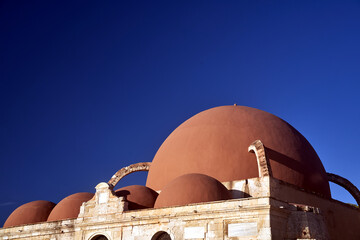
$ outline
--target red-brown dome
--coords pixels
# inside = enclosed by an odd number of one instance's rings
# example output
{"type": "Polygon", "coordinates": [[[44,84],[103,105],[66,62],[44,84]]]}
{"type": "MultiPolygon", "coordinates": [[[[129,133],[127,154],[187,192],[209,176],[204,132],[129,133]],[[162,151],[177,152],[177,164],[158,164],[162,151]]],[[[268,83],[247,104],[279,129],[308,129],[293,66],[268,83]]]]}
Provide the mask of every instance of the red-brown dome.
{"type": "Polygon", "coordinates": [[[83,192],[79,193],[76,193],[69,196],[61,200],[51,212],[47,220],[48,221],[55,221],[73,218],[77,218],[78,215],[80,211],[80,208],[83,202],[86,202],[90,200],[94,195],[93,193],[83,192]]]}
{"type": "Polygon", "coordinates": [[[248,146],[257,139],[261,140],[265,145],[272,169],[274,177],[308,190],[322,194],[330,198],[330,189],[324,168],[316,152],[305,138],[295,129],[285,121],[269,113],[254,108],[239,106],[221,106],[204,111],[187,120],[172,132],[159,149],[152,162],[148,176],[146,185],[152,189],[159,190],[172,180],[181,175],[193,172],[202,173],[213,177],[222,182],[258,177],[258,169],[255,155],[248,152],[248,146]]]}
{"type": "Polygon", "coordinates": [[[127,186],[119,189],[114,192],[118,196],[126,196],[126,198],[129,204],[128,205],[128,209],[130,210],[134,210],[148,208],[153,208],[154,206],[155,201],[158,195],[159,194],[155,191],[147,187],[139,185],[130,185],[132,186],[127,186]]]}
{"type": "Polygon", "coordinates": [[[24,204],[19,207],[13,211],[4,224],[3,228],[9,227],[35,223],[42,222],[46,221],[50,213],[55,206],[56,204],[50,201],[38,200],[39,201],[35,201],[24,204]]]}
{"type": "Polygon", "coordinates": [[[222,183],[215,179],[209,176],[202,174],[194,173],[183,175],[175,179],[165,186],[159,195],[155,203],[155,208],[186,205],[188,204],[214,201],[225,200],[230,199],[230,193],[227,189],[222,183]]]}

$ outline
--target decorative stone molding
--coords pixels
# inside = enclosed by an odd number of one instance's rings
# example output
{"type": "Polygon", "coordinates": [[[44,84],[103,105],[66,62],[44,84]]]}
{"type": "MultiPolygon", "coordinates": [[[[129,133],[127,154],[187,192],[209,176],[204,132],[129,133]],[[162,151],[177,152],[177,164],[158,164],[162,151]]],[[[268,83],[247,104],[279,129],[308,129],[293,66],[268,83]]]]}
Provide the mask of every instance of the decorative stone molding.
{"type": "Polygon", "coordinates": [[[341,186],[347,190],[354,198],[359,206],[360,206],[360,193],[359,189],[348,180],[345,178],[335,174],[331,173],[327,173],[328,181],[332,182],[341,186]]]}
{"type": "Polygon", "coordinates": [[[95,222],[99,217],[103,220],[105,219],[101,216],[107,215],[111,216],[113,214],[123,213],[124,211],[128,210],[127,206],[128,204],[124,197],[117,197],[112,190],[112,187],[107,183],[103,182],[98,184],[95,188],[96,188],[96,192],[93,198],[87,202],[84,202],[81,207],[77,220],[93,219],[95,222]]]}
{"type": "Polygon", "coordinates": [[[263,144],[260,140],[255,140],[248,148],[248,152],[252,152],[255,153],[258,165],[259,175],[259,177],[270,176],[272,176],[272,172],[269,160],[267,157],[265,150],[265,146],[263,144]]]}
{"type": "Polygon", "coordinates": [[[108,182],[109,185],[113,187],[112,188],[116,186],[116,185],[122,178],[131,173],[141,171],[149,171],[151,163],[152,162],[142,162],[140,163],[132,164],[126,167],[124,167],[115,173],[108,182]]]}

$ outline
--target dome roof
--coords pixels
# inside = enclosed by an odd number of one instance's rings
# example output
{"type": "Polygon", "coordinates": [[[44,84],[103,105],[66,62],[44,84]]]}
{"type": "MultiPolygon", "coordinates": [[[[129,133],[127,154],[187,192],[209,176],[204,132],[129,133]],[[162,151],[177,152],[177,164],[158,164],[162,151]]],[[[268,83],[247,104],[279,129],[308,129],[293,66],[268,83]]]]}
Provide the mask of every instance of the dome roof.
{"type": "Polygon", "coordinates": [[[288,123],[272,114],[253,108],[241,106],[221,106],[204,111],[190,118],[173,131],[163,143],[154,157],[149,171],[146,185],[152,189],[159,190],[175,178],[184,174],[195,172],[202,173],[213,177],[222,182],[258,177],[258,168],[255,154],[248,152],[248,146],[254,141],[258,139],[264,143],[274,177],[308,190],[330,197],[330,189],[324,168],[316,152],[305,138],[294,128],[288,123]]]}
{"type": "Polygon", "coordinates": [[[158,195],[158,193],[151,189],[145,186],[137,185],[130,185],[132,186],[127,186],[119,189],[114,192],[118,196],[126,196],[126,198],[129,204],[128,205],[129,210],[134,210],[148,208],[153,208],[154,206],[155,201],[158,195]]]}
{"type": "Polygon", "coordinates": [[[37,201],[33,201],[22,205],[13,211],[4,224],[3,228],[9,227],[35,223],[39,222],[43,222],[46,221],[51,211],[55,206],[56,204],[49,201],[39,200],[37,201]]]}
{"type": "Polygon", "coordinates": [[[206,175],[202,174],[193,173],[189,174],[183,175],[175,179],[165,186],[159,195],[155,203],[155,208],[175,206],[197,203],[224,200],[230,199],[230,193],[224,185],[216,179],[206,175]]]}
{"type": "Polygon", "coordinates": [[[77,218],[78,215],[80,211],[80,208],[83,202],[86,202],[90,200],[94,195],[93,193],[83,192],[79,193],[76,193],[69,196],[61,200],[51,212],[47,220],[48,221],[55,221],[67,219],[72,218],[77,218]]]}

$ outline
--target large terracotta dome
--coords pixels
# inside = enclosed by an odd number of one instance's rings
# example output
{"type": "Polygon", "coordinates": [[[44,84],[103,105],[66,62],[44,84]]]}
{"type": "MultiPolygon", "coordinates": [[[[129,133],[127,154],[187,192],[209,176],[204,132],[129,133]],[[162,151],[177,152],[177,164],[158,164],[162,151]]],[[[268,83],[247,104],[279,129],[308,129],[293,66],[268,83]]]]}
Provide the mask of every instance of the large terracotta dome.
{"type": "Polygon", "coordinates": [[[274,177],[302,188],[330,197],[330,189],[324,168],[316,152],[304,137],[288,123],[272,114],[253,108],[241,106],[221,106],[204,111],[190,118],[173,131],[163,143],[154,157],[148,176],[146,186],[159,191],[168,183],[177,177],[189,173],[202,173],[215,178],[222,182],[258,177],[258,169],[255,155],[248,152],[248,146],[257,139],[261,140],[266,147],[274,177]]]}
{"type": "Polygon", "coordinates": [[[56,204],[50,201],[38,200],[39,201],[35,201],[24,204],[19,207],[13,211],[4,224],[3,228],[22,225],[27,224],[31,224],[46,221],[50,213],[55,206],[56,204]]]}
{"type": "Polygon", "coordinates": [[[90,200],[94,195],[93,193],[83,192],[79,192],[81,193],[76,193],[69,196],[61,200],[51,212],[47,220],[48,221],[55,221],[73,218],[77,218],[78,215],[80,211],[80,208],[83,202],[86,202],[90,200]]]}
{"type": "Polygon", "coordinates": [[[156,208],[185,205],[194,203],[209,202],[222,200],[226,200],[230,198],[230,193],[227,189],[222,183],[215,179],[211,177],[206,175],[193,173],[194,174],[189,174],[183,175],[175,179],[165,186],[159,195],[155,203],[155,208],[156,208]]]}
{"type": "Polygon", "coordinates": [[[127,186],[119,189],[115,191],[116,196],[121,196],[126,197],[126,198],[128,202],[128,209],[130,210],[134,210],[148,208],[153,208],[154,206],[155,201],[158,195],[159,194],[155,191],[145,186],[137,185],[130,185],[132,186],[127,186]]]}

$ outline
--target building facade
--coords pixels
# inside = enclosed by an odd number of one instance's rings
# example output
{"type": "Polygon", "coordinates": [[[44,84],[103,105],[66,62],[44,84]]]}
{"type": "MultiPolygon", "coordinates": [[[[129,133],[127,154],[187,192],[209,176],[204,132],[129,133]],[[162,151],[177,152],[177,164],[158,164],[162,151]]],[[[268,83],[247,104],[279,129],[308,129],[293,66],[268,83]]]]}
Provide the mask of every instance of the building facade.
{"type": "Polygon", "coordinates": [[[357,188],[344,178],[334,174],[327,173],[315,151],[304,137],[290,125],[278,117],[260,110],[235,105],[213,108],[200,113],[181,124],[163,143],[152,162],[137,163],[121,169],[106,183],[98,183],[95,194],[87,193],[78,193],[65,198],[57,204],[45,201],[36,201],[21,206],[12,213],[0,231],[0,239],[45,239],[49,240],[72,239],[82,240],[151,239],[322,239],[360,239],[360,212],[358,208],[331,198],[329,181],[335,182],[348,190],[359,204],[360,194],[357,188]],[[149,171],[146,186],[130,186],[114,190],[121,178],[136,171],[149,171]]]}

